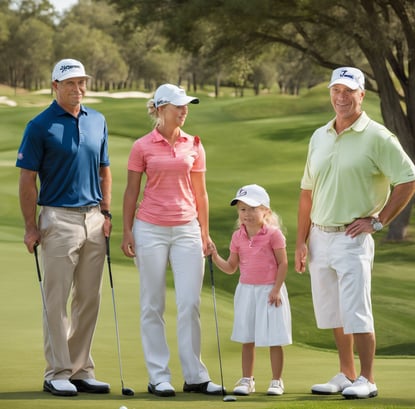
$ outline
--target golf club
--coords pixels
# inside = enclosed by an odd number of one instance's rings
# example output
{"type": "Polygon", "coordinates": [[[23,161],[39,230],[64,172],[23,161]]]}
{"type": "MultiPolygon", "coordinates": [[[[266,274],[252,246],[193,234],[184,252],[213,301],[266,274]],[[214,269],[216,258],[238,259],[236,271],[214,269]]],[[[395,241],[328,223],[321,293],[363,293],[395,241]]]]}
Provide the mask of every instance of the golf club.
{"type": "Polygon", "coordinates": [[[115,296],[114,291],[112,273],[111,269],[110,248],[110,238],[105,236],[106,242],[106,252],[108,268],[110,284],[111,288],[112,296],[113,308],[115,324],[116,335],[118,355],[119,367],[120,377],[122,389],[122,395],[129,396],[134,396],[134,390],[130,388],[124,387],[123,375],[121,357],[120,340],[119,335],[118,322],[116,310],[115,296]]]}
{"type": "Polygon", "coordinates": [[[53,346],[52,341],[50,335],[49,325],[48,322],[49,322],[46,304],[46,299],[44,290],[43,285],[41,271],[39,262],[38,251],[37,249],[39,245],[40,244],[36,242],[34,246],[34,253],[36,265],[37,274],[41,293],[42,302],[44,317],[44,321],[47,333],[53,361],[55,362],[55,355],[53,346]]]}
{"type": "Polygon", "coordinates": [[[222,364],[221,352],[220,343],[217,314],[216,301],[215,289],[214,276],[213,266],[212,255],[207,256],[208,261],[211,280],[212,292],[214,312],[216,331],[218,354],[220,371],[221,385],[223,401],[227,402],[231,402],[236,401],[236,397],[232,395],[226,395],[224,387],[223,375],[222,364]]]}

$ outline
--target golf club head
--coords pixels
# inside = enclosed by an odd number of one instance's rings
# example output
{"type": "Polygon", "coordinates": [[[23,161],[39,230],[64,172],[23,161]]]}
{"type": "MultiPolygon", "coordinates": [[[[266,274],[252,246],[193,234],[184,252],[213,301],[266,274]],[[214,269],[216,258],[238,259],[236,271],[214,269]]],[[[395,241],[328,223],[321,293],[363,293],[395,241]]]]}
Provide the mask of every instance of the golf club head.
{"type": "Polygon", "coordinates": [[[226,402],[233,402],[237,400],[235,396],[233,395],[226,395],[225,397],[224,395],[223,401],[226,402]]]}
{"type": "Polygon", "coordinates": [[[134,396],[134,391],[133,389],[124,387],[123,389],[122,387],[122,395],[127,396],[134,396]]]}

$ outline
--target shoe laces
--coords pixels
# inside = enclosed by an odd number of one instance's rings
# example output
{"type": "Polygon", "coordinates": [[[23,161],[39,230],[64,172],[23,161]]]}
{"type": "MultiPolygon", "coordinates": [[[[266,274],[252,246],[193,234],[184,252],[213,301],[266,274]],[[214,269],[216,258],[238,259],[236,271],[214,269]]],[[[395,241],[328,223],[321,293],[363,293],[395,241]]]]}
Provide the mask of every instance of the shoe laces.
{"type": "Polygon", "coordinates": [[[235,386],[246,386],[250,387],[253,381],[253,379],[252,378],[244,377],[240,379],[239,379],[235,386]]]}
{"type": "Polygon", "coordinates": [[[282,387],[282,385],[280,381],[281,380],[277,380],[273,379],[271,382],[270,387],[273,388],[277,388],[282,387]]]}
{"type": "Polygon", "coordinates": [[[362,375],[360,376],[355,380],[353,384],[356,385],[361,384],[365,384],[369,383],[368,379],[367,379],[363,376],[362,375]]]}

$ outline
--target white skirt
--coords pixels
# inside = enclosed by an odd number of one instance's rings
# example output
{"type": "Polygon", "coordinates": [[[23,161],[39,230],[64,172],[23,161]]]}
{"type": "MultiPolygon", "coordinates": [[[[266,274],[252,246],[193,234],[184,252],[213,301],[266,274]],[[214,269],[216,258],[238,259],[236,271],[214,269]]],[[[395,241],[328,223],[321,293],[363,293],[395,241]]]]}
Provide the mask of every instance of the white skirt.
{"type": "Polygon", "coordinates": [[[282,304],[277,307],[268,303],[268,296],[274,285],[254,285],[238,283],[235,293],[234,300],[234,322],[231,340],[242,343],[255,343],[257,347],[278,346],[282,346],[292,344],[292,339],[291,316],[288,294],[285,284],[281,287],[281,294],[282,304]]]}

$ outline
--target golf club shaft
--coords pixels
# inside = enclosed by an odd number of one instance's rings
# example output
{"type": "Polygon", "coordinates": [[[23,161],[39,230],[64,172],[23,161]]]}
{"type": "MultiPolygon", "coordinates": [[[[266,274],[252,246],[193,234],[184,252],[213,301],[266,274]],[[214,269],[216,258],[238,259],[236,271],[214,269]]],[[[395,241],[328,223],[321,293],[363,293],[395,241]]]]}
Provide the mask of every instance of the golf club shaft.
{"type": "Polygon", "coordinates": [[[219,333],[218,324],[217,312],[216,303],[215,287],[214,276],[212,256],[210,255],[207,256],[209,268],[211,280],[212,292],[214,312],[216,332],[217,344],[219,362],[220,372],[221,385],[222,391],[222,395],[225,396],[225,394],[223,376],[222,362],[221,353],[219,333]]]}
{"type": "Polygon", "coordinates": [[[34,253],[37,273],[39,285],[41,294],[42,302],[44,317],[44,322],[47,333],[49,343],[51,350],[52,357],[55,367],[55,355],[51,337],[50,335],[49,322],[48,314],[47,309],[45,292],[44,291],[42,278],[39,260],[38,253],[38,248],[39,244],[37,242],[34,246],[34,253]]]}
{"type": "Polygon", "coordinates": [[[122,389],[124,390],[123,374],[121,356],[120,339],[119,334],[118,321],[116,309],[115,295],[114,291],[112,273],[111,269],[110,246],[110,241],[109,237],[106,237],[106,251],[108,268],[110,284],[111,288],[113,306],[113,310],[115,323],[116,338],[118,355],[119,367],[120,377],[122,389]]]}

